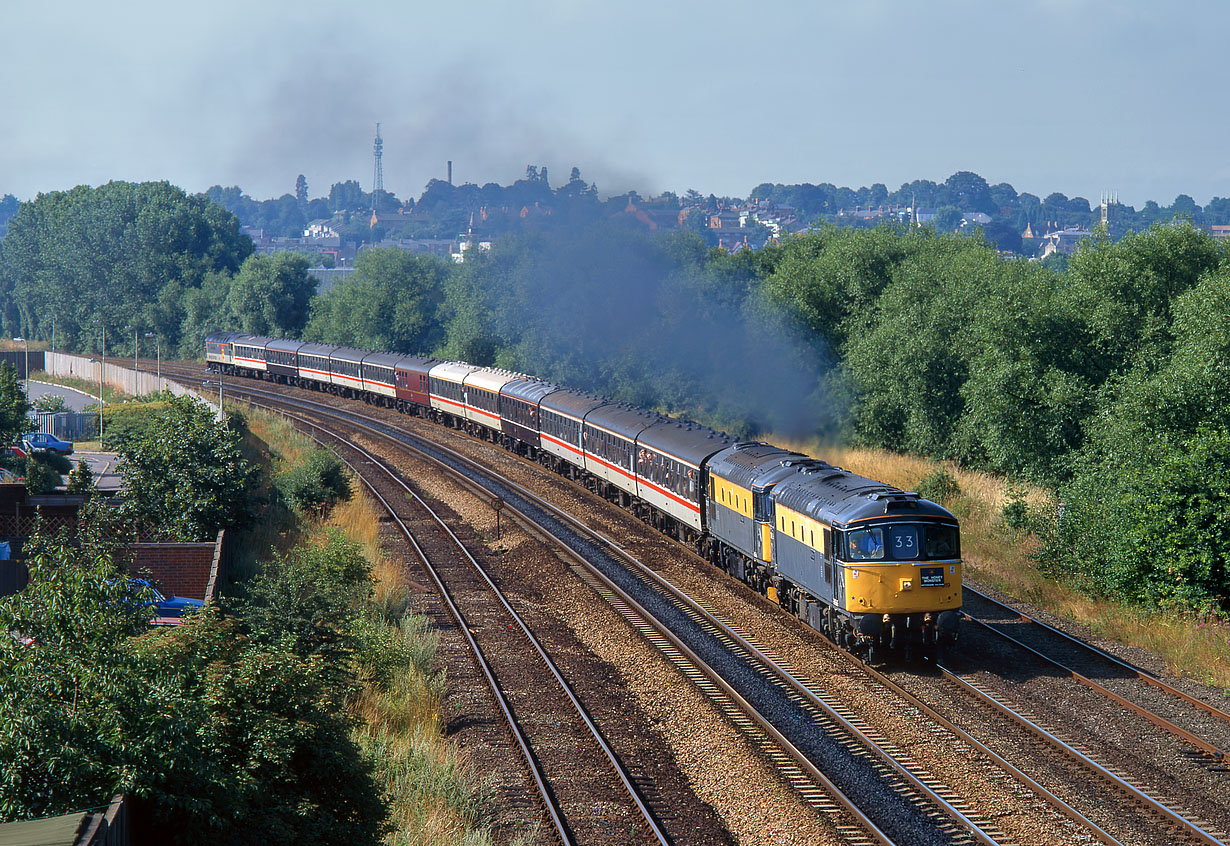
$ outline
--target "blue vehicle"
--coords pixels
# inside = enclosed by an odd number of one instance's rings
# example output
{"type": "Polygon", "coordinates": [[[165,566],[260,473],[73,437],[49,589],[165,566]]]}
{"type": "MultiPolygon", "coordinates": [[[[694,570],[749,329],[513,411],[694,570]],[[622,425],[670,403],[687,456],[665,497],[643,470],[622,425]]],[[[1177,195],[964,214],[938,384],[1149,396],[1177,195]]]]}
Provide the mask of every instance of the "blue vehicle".
{"type": "Polygon", "coordinates": [[[135,594],[152,600],[156,616],[150,621],[150,625],[178,625],[182,617],[198,610],[204,605],[204,601],[178,596],[166,596],[145,579],[133,578],[129,580],[129,587],[135,594]]]}
{"type": "Polygon", "coordinates": [[[49,433],[33,432],[22,435],[22,442],[29,453],[55,453],[63,455],[72,455],[74,446],[72,442],[63,440],[49,433]]]}

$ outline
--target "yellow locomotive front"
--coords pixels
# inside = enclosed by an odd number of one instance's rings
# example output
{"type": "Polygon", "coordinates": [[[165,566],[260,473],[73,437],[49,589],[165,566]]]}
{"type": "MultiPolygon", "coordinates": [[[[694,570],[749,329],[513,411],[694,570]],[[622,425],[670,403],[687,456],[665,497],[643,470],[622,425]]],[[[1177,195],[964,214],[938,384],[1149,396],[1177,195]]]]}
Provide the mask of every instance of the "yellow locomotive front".
{"type": "MultiPolygon", "coordinates": [[[[962,565],[957,522],[945,513],[872,517],[852,522],[835,534],[835,552],[841,577],[837,581],[834,602],[853,620],[856,644],[868,647],[886,647],[895,652],[909,652],[918,647],[928,650],[954,641],[962,602],[962,565]]],[[[944,512],[939,507],[920,499],[913,504],[915,512],[944,512]]]]}
{"type": "Polygon", "coordinates": [[[808,464],[775,486],[772,495],[774,585],[783,605],[848,649],[864,655],[884,651],[906,657],[917,654],[931,655],[955,641],[962,601],[962,571],[958,521],[948,510],[919,496],[831,466],[808,464]]]}

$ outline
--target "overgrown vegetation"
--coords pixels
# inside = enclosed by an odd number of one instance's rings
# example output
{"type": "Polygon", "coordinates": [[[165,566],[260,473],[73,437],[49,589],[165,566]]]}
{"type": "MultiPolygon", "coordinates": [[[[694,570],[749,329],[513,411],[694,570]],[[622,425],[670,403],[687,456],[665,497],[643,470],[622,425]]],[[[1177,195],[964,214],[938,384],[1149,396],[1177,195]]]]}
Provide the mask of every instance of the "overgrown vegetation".
{"type": "Polygon", "coordinates": [[[277,489],[293,509],[301,513],[312,514],[326,511],[338,502],[349,499],[351,495],[350,485],[343,463],[331,452],[321,449],[310,453],[306,459],[278,474],[276,481],[277,489]]]}
{"type": "MultiPolygon", "coordinates": [[[[0,599],[0,628],[33,640],[0,639],[0,819],[21,819],[102,804],[120,790],[135,798],[146,836],[177,842],[263,843],[288,841],[433,844],[490,842],[482,828],[487,795],[462,758],[441,739],[439,707],[444,677],[434,669],[436,636],[409,610],[403,577],[379,556],[377,522],[369,500],[338,498],[334,508],[317,507],[293,519],[292,543],[271,555],[235,594],[171,630],[145,631],[152,609],[128,590],[118,544],[130,539],[131,519],[96,499],[85,507],[77,536],[38,534],[30,540],[32,584],[19,595],[0,599]]],[[[332,471],[304,438],[264,418],[254,428],[273,437],[282,470],[293,476],[300,461],[332,471]]],[[[173,402],[149,412],[149,433],[172,440],[191,412],[173,402]]],[[[216,429],[208,437],[227,450],[235,437],[216,429]]],[[[250,472],[230,460],[219,467],[239,479],[250,472]]],[[[232,416],[248,443],[257,441],[247,426],[232,416]]],[[[260,501],[262,509],[284,509],[275,497],[260,501]]],[[[136,449],[129,461],[149,457],[136,449]]]]}

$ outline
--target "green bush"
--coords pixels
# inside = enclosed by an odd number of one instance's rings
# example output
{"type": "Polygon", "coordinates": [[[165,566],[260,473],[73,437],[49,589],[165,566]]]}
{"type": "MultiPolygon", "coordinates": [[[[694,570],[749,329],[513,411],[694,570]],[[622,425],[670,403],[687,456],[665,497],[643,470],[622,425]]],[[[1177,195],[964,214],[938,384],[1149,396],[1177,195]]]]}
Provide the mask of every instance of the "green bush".
{"type": "MultiPolygon", "coordinates": [[[[49,493],[57,488],[61,483],[61,472],[41,455],[32,455],[27,458],[25,470],[26,476],[26,486],[29,493],[34,494],[42,494],[49,493]]],[[[63,459],[60,455],[55,457],[63,459]]]]}
{"type": "Polygon", "coordinates": [[[1015,485],[1009,485],[1007,501],[1001,509],[1001,517],[1005,525],[1014,532],[1028,528],[1031,522],[1029,510],[1023,489],[1015,485]]]}
{"type": "Polygon", "coordinates": [[[80,459],[76,468],[71,472],[67,489],[67,493],[76,494],[89,493],[93,491],[95,484],[93,474],[86,460],[80,459]]]}
{"type": "Polygon", "coordinates": [[[936,468],[919,480],[916,486],[916,491],[920,496],[942,505],[946,505],[960,495],[961,491],[958,483],[953,475],[943,468],[936,468]]]}
{"type": "Polygon", "coordinates": [[[282,496],[297,512],[323,512],[338,502],[348,500],[351,495],[350,485],[345,473],[345,467],[339,458],[332,453],[322,449],[314,452],[303,462],[281,473],[277,478],[275,484],[282,496]]]}
{"type": "Polygon", "coordinates": [[[53,412],[51,413],[65,412],[70,410],[65,397],[57,394],[46,394],[34,400],[32,404],[33,409],[40,412],[53,412]]]}
{"type": "Polygon", "coordinates": [[[169,404],[164,400],[147,402],[127,402],[106,405],[104,412],[104,432],[107,446],[111,449],[120,449],[135,439],[144,436],[156,428],[164,415],[168,412],[169,404]]]}

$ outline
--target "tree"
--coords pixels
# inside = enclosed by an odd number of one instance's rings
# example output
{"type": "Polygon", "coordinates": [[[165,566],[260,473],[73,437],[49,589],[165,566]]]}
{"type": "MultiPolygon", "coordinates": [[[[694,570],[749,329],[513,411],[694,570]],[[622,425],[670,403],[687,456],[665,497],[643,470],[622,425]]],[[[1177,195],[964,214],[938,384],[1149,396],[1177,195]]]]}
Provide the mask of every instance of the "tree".
{"type": "Polygon", "coordinates": [[[931,226],[939,233],[951,233],[960,227],[963,216],[961,209],[954,205],[945,205],[937,208],[935,216],[931,222],[931,226]]]}
{"type": "Polygon", "coordinates": [[[355,272],[349,279],[312,301],[311,317],[303,333],[305,338],[338,344],[411,353],[432,351],[444,341],[439,311],[451,266],[434,256],[408,253],[397,249],[372,249],[360,254],[355,264],[355,272]]]}
{"type": "Polygon", "coordinates": [[[154,534],[187,542],[212,540],[219,528],[244,525],[249,516],[249,491],[254,472],[240,451],[241,434],[216,421],[207,407],[190,397],[171,397],[154,426],[136,433],[119,447],[123,467],[123,511],[127,518],[154,534]]]}
{"type": "Polygon", "coordinates": [[[54,318],[58,344],[83,350],[98,350],[100,318],[109,327],[158,324],[164,333],[182,319],[182,312],[154,320],[148,312],[166,286],[177,283],[182,291],[198,287],[209,273],[234,273],[253,248],[234,215],[202,196],[191,196],[165,182],[141,183],[111,182],[97,188],[80,186],[68,192],[43,193],[33,202],[23,204],[10,223],[0,251],[0,304],[14,334],[49,339],[54,318]]]}
{"type": "Polygon", "coordinates": [[[364,200],[364,194],[359,183],[353,180],[336,183],[331,187],[329,197],[331,209],[335,212],[362,209],[366,207],[364,200]]]}
{"type": "Polygon", "coordinates": [[[95,489],[95,482],[93,474],[86,460],[82,457],[76,467],[70,475],[66,493],[71,494],[91,494],[95,489]]]}
{"type": "Polygon", "coordinates": [[[306,207],[308,200],[308,186],[306,178],[303,174],[299,174],[296,180],[295,193],[296,200],[301,208],[306,207]]]}
{"type": "Polygon", "coordinates": [[[24,433],[29,425],[28,417],[31,410],[25,391],[19,381],[15,368],[6,362],[0,364],[0,440],[4,445],[15,444],[20,435],[24,433]]]}
{"type": "Polygon", "coordinates": [[[246,261],[231,283],[226,302],[234,326],[248,333],[277,337],[300,337],[307,320],[309,302],[315,291],[316,281],[307,275],[308,262],[302,255],[291,253],[279,253],[272,255],[255,255],[246,261]]]}

